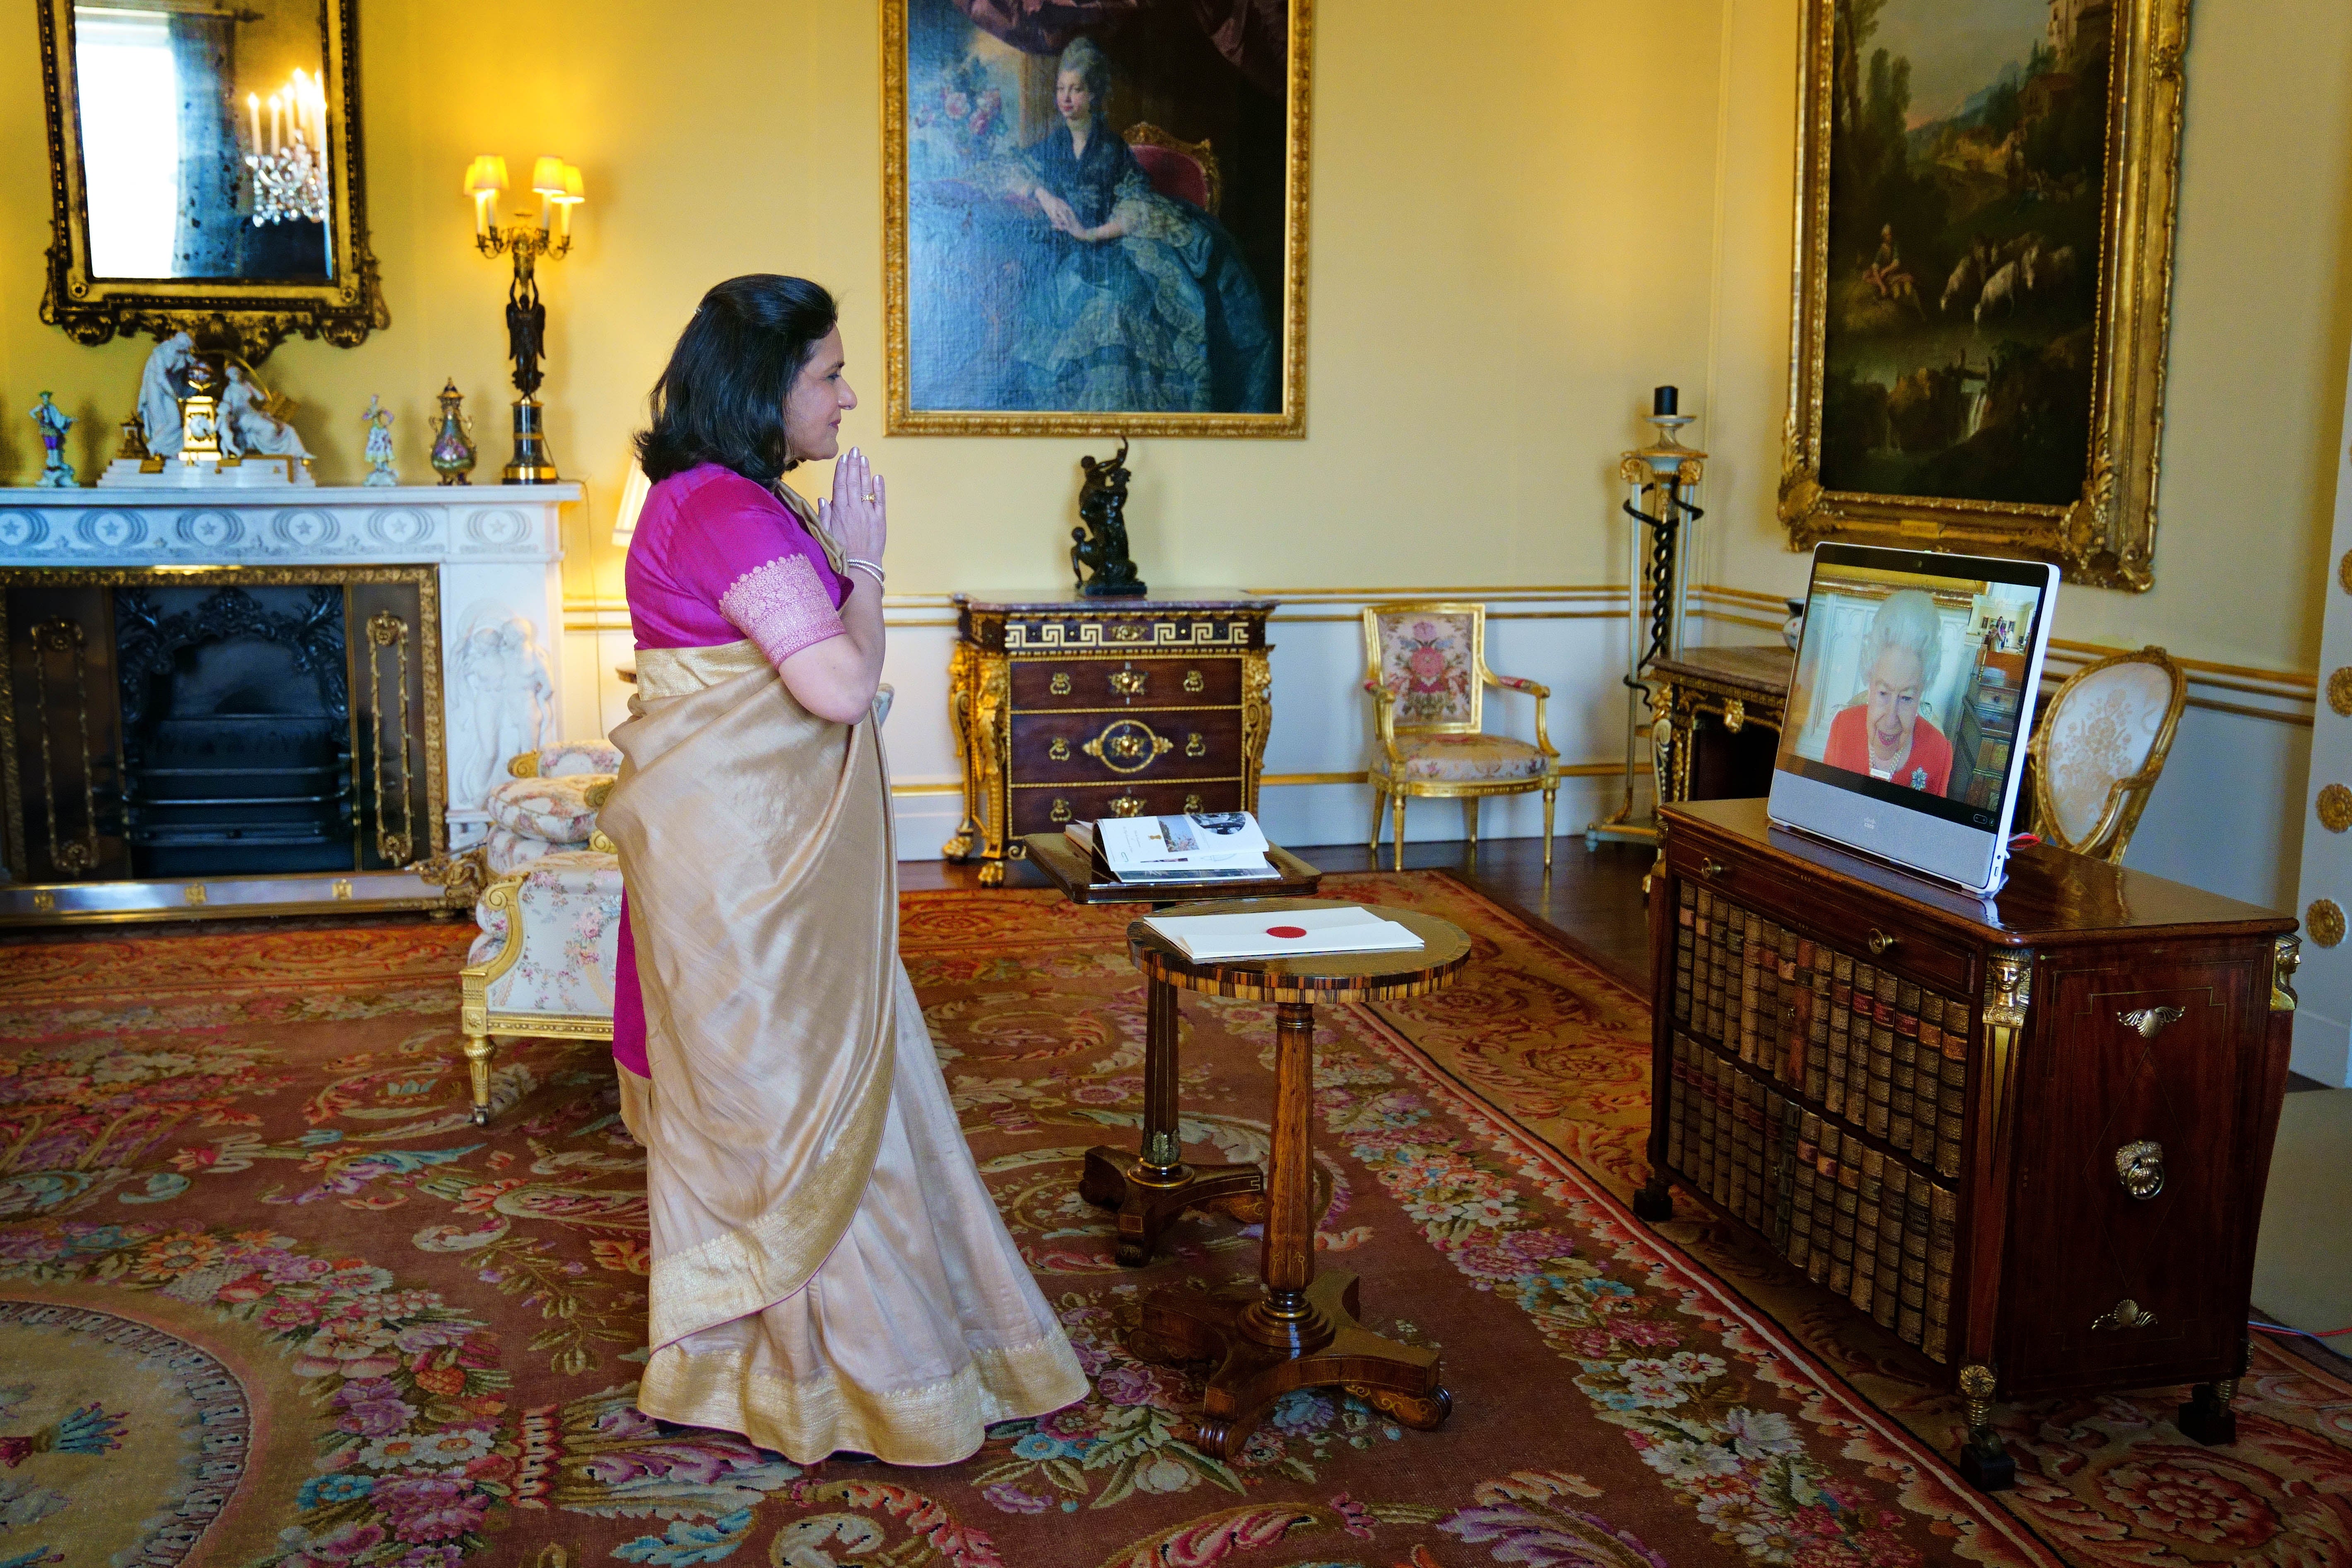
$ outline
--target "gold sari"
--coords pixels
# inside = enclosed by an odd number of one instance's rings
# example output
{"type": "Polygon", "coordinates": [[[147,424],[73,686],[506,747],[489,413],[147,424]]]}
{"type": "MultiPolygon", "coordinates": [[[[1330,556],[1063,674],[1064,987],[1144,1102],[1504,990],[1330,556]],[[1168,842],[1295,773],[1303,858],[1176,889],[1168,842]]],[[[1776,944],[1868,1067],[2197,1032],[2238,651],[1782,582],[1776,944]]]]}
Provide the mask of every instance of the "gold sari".
{"type": "Polygon", "coordinates": [[[1048,1412],[1086,1395],[1085,1375],[981,1181],[951,1107],[923,1016],[898,954],[896,865],[886,762],[873,721],[845,727],[808,713],[749,641],[715,647],[640,651],[632,717],[613,733],[625,763],[599,822],[619,848],[646,1017],[649,1079],[622,1069],[624,1121],[646,1151],[651,1235],[650,1353],[636,1404],[648,1415],[732,1431],[803,1464],[847,1448],[902,1465],[950,1464],[976,1450],[987,1424],[1048,1412]]]}

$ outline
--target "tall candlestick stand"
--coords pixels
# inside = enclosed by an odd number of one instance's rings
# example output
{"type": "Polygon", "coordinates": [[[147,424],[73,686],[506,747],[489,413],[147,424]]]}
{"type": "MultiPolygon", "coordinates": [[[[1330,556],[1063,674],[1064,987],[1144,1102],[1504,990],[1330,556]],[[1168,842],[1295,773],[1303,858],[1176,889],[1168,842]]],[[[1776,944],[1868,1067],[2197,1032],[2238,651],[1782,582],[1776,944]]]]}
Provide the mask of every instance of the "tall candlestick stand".
{"type": "Polygon", "coordinates": [[[1678,413],[1678,389],[1656,387],[1649,421],[1658,429],[1655,441],[1622,458],[1620,471],[1629,491],[1622,509],[1631,521],[1628,611],[1627,732],[1622,800],[1612,816],[1587,826],[1588,847],[1604,840],[1654,843],[1658,836],[1654,817],[1641,821],[1634,816],[1640,757],[1645,746],[1651,752],[1654,779],[1664,777],[1672,738],[1664,723],[1643,724],[1642,708],[1653,699],[1644,677],[1654,660],[1682,653],[1692,527],[1705,515],[1688,498],[1702,478],[1706,453],[1680,445],[1675,432],[1694,420],[1678,413]]]}

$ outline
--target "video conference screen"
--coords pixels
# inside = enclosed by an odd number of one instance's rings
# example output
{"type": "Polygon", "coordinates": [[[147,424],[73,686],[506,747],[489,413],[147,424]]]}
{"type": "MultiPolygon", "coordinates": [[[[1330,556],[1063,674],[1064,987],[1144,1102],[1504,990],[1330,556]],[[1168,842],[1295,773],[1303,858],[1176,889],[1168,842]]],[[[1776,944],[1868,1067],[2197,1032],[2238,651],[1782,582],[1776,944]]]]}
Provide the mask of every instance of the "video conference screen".
{"type": "Polygon", "coordinates": [[[1777,765],[1783,771],[1962,824],[1994,830],[2031,722],[2031,694],[2026,689],[2037,618],[2043,611],[2042,584],[1840,564],[1817,560],[1777,765]]]}

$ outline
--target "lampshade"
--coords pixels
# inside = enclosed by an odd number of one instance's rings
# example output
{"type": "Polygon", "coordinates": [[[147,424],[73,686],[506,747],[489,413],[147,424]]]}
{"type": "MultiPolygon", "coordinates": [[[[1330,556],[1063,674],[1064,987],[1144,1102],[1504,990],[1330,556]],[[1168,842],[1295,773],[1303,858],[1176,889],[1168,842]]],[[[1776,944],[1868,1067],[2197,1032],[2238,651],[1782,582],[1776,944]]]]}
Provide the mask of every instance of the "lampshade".
{"type": "Polygon", "coordinates": [[[638,464],[631,460],[614,522],[613,540],[614,545],[625,549],[628,545],[651,485],[638,464]]]}
{"type": "Polygon", "coordinates": [[[508,171],[502,155],[481,154],[477,156],[468,171],[466,183],[467,195],[477,195],[486,193],[495,195],[504,191],[509,185],[508,171]]]}
{"type": "Polygon", "coordinates": [[[531,188],[537,195],[556,195],[563,193],[564,185],[563,171],[565,166],[561,159],[551,155],[541,155],[535,161],[531,181],[531,188]]]}
{"type": "Polygon", "coordinates": [[[585,199],[583,177],[579,168],[567,163],[562,165],[563,178],[563,200],[575,204],[585,199]]]}

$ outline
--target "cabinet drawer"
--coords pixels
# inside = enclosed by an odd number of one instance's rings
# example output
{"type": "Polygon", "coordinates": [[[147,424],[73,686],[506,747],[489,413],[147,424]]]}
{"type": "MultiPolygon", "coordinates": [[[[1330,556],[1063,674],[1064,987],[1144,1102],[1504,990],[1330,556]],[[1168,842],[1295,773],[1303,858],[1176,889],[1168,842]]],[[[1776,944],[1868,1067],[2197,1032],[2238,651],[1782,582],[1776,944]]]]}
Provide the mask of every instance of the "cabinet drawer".
{"type": "Polygon", "coordinates": [[[1171,815],[1187,811],[1231,811],[1242,809],[1241,784],[1236,779],[1214,781],[1166,781],[1146,784],[1015,786],[1012,791],[1012,833],[1015,836],[1053,831],[1071,821],[1120,816],[1171,815]]]}
{"type": "Polygon", "coordinates": [[[1241,714],[1237,708],[1166,710],[1016,713],[1011,723],[1014,780],[1096,784],[1234,777],[1241,773],[1241,714]]]}
{"type": "Polygon", "coordinates": [[[1853,903],[1818,885],[1807,885],[1747,860],[1726,860],[1669,843],[1669,867],[1677,877],[1689,879],[1745,907],[1922,984],[1950,996],[1971,997],[1975,953],[1971,948],[1891,919],[1884,904],[1874,910],[1853,903]],[[1888,939],[1874,953],[1873,934],[1888,939]]]}
{"type": "Polygon", "coordinates": [[[1110,658],[1097,657],[1013,660],[1011,667],[1011,699],[1013,710],[1126,709],[1129,707],[1238,706],[1241,700],[1241,664],[1233,657],[1110,658]]]}

